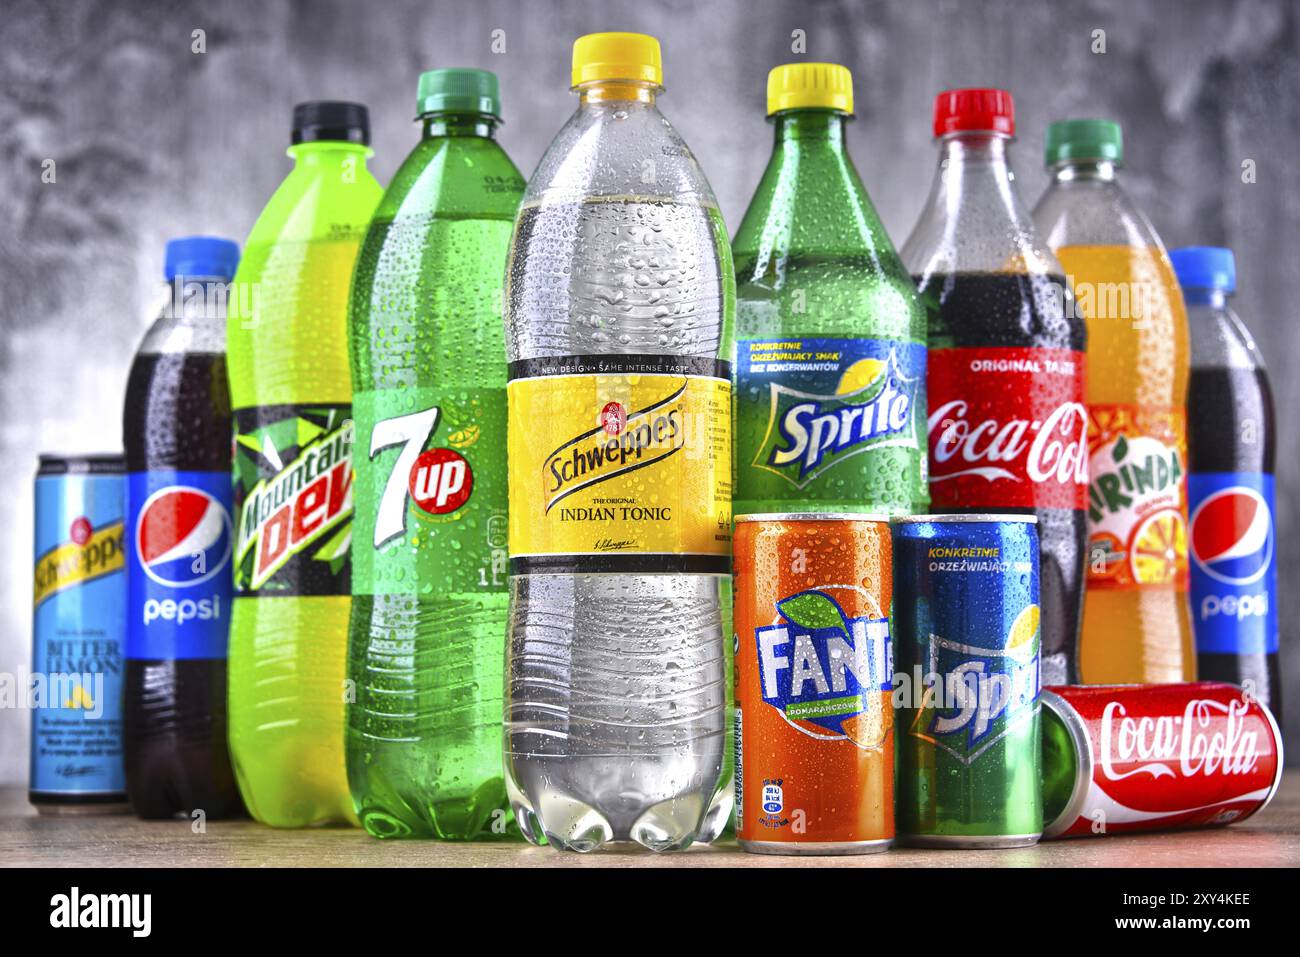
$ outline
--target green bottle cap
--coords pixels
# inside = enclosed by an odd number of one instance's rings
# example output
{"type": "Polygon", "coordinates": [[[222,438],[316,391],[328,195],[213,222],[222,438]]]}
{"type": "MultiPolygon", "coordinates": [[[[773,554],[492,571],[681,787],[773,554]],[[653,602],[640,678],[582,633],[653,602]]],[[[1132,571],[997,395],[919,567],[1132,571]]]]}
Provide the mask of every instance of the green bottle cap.
{"type": "Polygon", "coordinates": [[[1067,162],[1091,160],[1121,163],[1123,155],[1122,131],[1118,123],[1103,119],[1076,119],[1055,122],[1049,125],[1046,138],[1045,160],[1048,167],[1067,162]]]}
{"type": "Polygon", "coordinates": [[[493,72],[476,69],[445,68],[423,72],[419,79],[417,97],[417,109],[420,116],[436,112],[473,113],[489,114],[500,119],[500,100],[498,79],[493,72]]]}

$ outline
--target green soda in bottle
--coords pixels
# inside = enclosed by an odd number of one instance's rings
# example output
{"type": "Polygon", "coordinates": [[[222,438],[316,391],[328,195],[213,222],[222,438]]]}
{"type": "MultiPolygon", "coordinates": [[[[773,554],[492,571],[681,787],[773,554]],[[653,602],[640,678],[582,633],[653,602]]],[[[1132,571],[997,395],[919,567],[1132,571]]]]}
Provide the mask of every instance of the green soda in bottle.
{"type": "Polygon", "coordinates": [[[836,64],[804,63],[774,67],[768,77],[768,113],[775,125],[775,150],[733,243],[738,287],[735,380],[735,513],[860,511],[898,513],[923,511],[928,503],[926,459],[926,325],[915,290],[865,191],[845,147],[845,126],[852,113],[851,72],[836,64]]]}
{"type": "Polygon", "coordinates": [[[503,671],[507,602],[506,368],[502,318],[504,269],[515,213],[526,183],[494,138],[501,117],[497,77],[482,70],[440,69],[421,75],[417,102],[424,133],[383,197],[360,253],[351,296],[350,339],[356,443],[355,529],[348,671],[356,696],[347,711],[346,746],[348,777],[355,808],[364,828],[373,836],[460,839],[519,833],[508,808],[501,761],[503,671]]]}
{"type": "Polygon", "coordinates": [[[347,787],[343,742],[352,499],[352,450],[351,387],[347,362],[346,321],[349,284],[360,241],[383,190],[367,170],[369,127],[366,107],[354,103],[315,102],[296,105],[290,154],[296,165],[269,201],[247,240],[228,306],[228,361],[234,422],[235,587],[229,649],[229,744],[239,786],[250,813],[261,822],[284,828],[355,819],[347,787]]]}

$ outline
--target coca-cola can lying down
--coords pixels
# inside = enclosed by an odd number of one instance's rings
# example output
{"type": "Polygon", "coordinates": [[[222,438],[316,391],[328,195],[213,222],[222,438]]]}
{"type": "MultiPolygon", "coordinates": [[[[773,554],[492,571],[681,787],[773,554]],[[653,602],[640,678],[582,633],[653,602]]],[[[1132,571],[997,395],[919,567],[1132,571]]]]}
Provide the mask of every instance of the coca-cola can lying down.
{"type": "Polygon", "coordinates": [[[1283,770],[1283,747],[1278,725],[1268,709],[1237,686],[1228,683],[1204,682],[1156,685],[1054,686],[1042,693],[1042,765],[1045,838],[1127,833],[1160,829],[1219,826],[1242,820],[1265,806],[1277,791],[1283,770]]]}

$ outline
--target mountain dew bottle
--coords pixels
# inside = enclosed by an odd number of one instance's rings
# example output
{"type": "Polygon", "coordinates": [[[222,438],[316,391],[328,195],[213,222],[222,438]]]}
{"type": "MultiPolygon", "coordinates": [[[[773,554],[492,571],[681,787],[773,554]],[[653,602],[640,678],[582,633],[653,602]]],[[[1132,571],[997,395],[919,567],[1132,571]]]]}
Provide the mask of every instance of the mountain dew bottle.
{"type": "Polygon", "coordinates": [[[775,126],[775,150],[733,243],[737,286],[737,335],[735,363],[735,514],[799,511],[923,512],[928,504],[926,461],[926,325],[915,289],[873,207],[845,148],[845,127],[853,109],[851,72],[836,64],[802,63],[777,66],[768,76],[768,114],[775,126]]]}
{"type": "Polygon", "coordinates": [[[234,426],[235,587],[229,649],[229,744],[239,786],[248,810],[262,823],[284,827],[355,819],[347,787],[343,743],[352,499],[352,427],[346,329],[349,283],[360,242],[382,190],[367,169],[369,130],[366,107],[354,103],[316,102],[295,106],[291,155],[296,166],[273,195],[248,238],[228,304],[228,359],[234,426]]]}
{"type": "Polygon", "coordinates": [[[364,828],[375,837],[487,838],[519,832],[508,809],[501,761],[503,673],[507,604],[506,364],[501,308],[506,255],[524,180],[494,138],[500,115],[497,77],[481,70],[443,69],[421,75],[417,103],[424,134],[385,194],[360,252],[350,303],[350,338],[356,447],[355,521],[348,670],[356,698],[348,705],[346,739],[348,777],[355,808],[364,828]]]}

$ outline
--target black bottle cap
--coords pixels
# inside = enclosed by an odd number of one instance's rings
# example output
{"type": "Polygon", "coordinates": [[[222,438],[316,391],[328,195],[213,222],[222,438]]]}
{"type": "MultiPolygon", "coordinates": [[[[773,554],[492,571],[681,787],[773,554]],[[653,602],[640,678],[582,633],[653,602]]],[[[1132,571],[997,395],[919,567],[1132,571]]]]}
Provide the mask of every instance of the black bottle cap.
{"type": "Polygon", "coordinates": [[[293,112],[292,144],[331,140],[352,142],[370,145],[370,131],[367,107],[361,104],[341,101],[311,101],[295,105],[293,112]]]}

